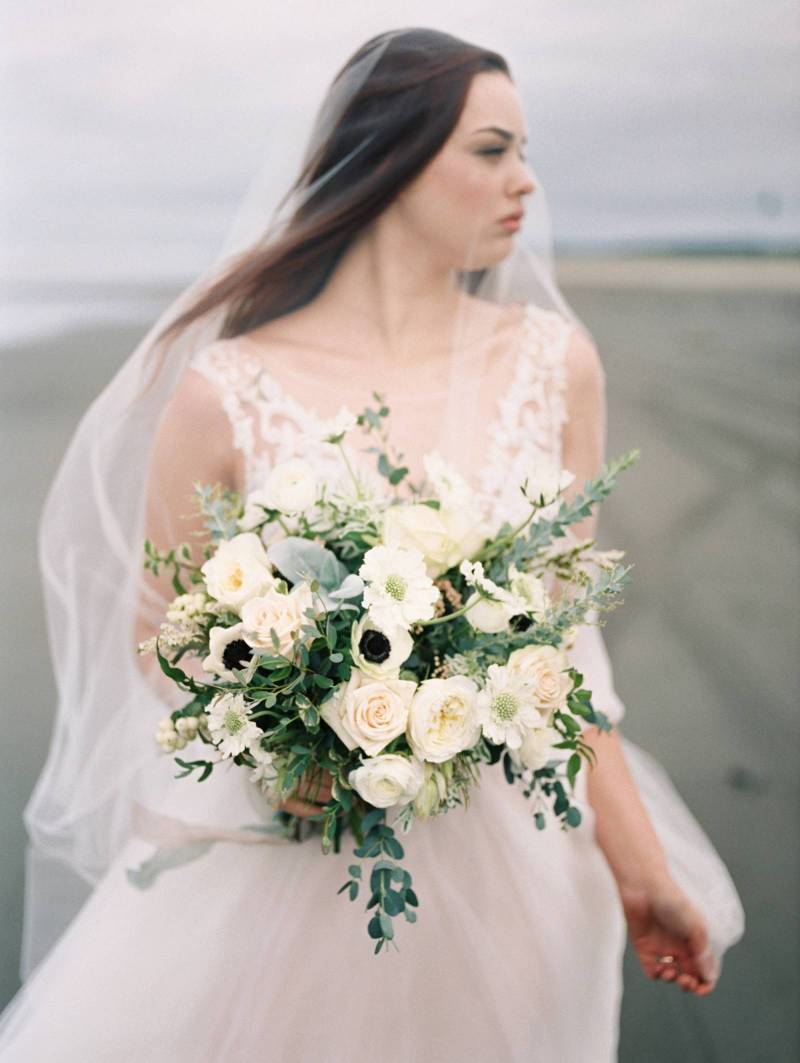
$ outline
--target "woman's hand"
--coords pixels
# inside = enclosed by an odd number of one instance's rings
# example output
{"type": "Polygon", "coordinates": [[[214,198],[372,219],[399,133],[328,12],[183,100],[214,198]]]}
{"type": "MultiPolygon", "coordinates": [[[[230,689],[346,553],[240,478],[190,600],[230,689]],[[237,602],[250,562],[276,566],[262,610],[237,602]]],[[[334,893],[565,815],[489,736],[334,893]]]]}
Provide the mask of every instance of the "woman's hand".
{"type": "Polygon", "coordinates": [[[305,773],[301,776],[296,789],[293,794],[278,806],[279,810],[304,818],[317,814],[323,804],[330,800],[332,793],[331,788],[332,776],[327,770],[313,774],[305,773]]]}
{"type": "Polygon", "coordinates": [[[708,936],[704,918],[673,879],[666,877],[656,885],[645,887],[620,887],[620,893],[631,942],[637,953],[642,969],[649,978],[675,982],[683,990],[703,997],[713,990],[718,976],[718,966],[708,946],[708,936]],[[672,957],[659,963],[659,957],[672,957]]]}

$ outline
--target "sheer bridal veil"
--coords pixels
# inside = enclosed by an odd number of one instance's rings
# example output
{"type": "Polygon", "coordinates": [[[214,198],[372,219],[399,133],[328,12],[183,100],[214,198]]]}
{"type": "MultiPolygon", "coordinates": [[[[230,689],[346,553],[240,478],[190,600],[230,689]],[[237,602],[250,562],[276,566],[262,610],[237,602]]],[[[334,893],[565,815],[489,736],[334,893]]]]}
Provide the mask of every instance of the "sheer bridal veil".
{"type": "MultiPolygon", "coordinates": [[[[119,852],[129,832],[134,801],[156,810],[174,772],[152,738],[169,694],[146,677],[135,649],[142,620],[156,631],[165,600],[141,580],[150,458],[159,424],[192,355],[214,341],[241,334],[314,298],[359,225],[378,216],[389,202],[387,175],[403,168],[410,182],[446,137],[459,117],[451,87],[481,70],[507,70],[501,57],[440,32],[412,29],[384,33],[361,46],[337,74],[313,123],[298,179],[282,199],[268,159],[250,187],[218,258],[163,313],[82,418],[47,496],[40,527],[39,549],[49,640],[58,689],[57,712],[47,761],[24,813],[28,836],[22,975],[26,977],[49,950],[119,852]],[[323,240],[330,249],[327,272],[309,268],[308,249],[323,240]],[[181,330],[167,330],[203,299],[210,305],[181,330]],[[226,283],[235,271],[250,293],[226,283]]],[[[492,262],[476,261],[469,233],[459,235],[455,288],[461,300],[453,317],[448,398],[443,409],[442,439],[455,451],[478,403],[472,333],[475,299],[494,313],[492,328],[511,304],[533,304],[583,328],[559,290],[553,274],[548,210],[542,186],[538,182],[521,228],[492,262]]],[[[630,763],[676,876],[707,916],[716,959],[743,933],[743,915],[737,893],[720,858],[655,759],[624,739],[630,763]]],[[[277,158],[282,150],[272,137],[269,148],[277,158]]],[[[610,687],[596,697],[615,697],[610,687]]]]}

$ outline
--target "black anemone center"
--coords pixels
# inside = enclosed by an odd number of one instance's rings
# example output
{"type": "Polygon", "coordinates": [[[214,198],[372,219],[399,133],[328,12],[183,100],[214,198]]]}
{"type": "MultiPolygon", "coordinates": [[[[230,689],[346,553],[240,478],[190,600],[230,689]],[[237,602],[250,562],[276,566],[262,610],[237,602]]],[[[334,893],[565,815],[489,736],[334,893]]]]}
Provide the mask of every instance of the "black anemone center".
{"type": "Polygon", "coordinates": [[[225,668],[229,670],[237,668],[241,668],[251,660],[253,653],[252,648],[242,639],[234,639],[225,648],[222,655],[222,660],[225,668]]]}
{"type": "Polygon", "coordinates": [[[365,660],[371,663],[382,663],[391,655],[391,644],[385,633],[372,629],[368,629],[362,634],[359,644],[359,650],[365,660]]]}
{"type": "Polygon", "coordinates": [[[526,630],[531,626],[532,622],[531,618],[529,616],[522,614],[517,614],[511,618],[510,625],[513,630],[518,631],[522,631],[526,630]]]}

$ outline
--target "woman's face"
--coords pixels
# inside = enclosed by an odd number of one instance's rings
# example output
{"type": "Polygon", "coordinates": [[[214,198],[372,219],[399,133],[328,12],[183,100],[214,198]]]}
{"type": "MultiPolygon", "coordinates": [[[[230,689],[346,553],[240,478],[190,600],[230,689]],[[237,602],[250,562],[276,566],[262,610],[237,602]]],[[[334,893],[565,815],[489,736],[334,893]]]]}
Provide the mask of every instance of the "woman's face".
{"type": "Polygon", "coordinates": [[[448,268],[473,270],[492,266],[503,260],[511,252],[515,229],[500,222],[509,215],[524,211],[523,197],[535,190],[533,176],[525,161],[526,130],[521,103],[515,87],[506,75],[499,71],[478,73],[472,80],[460,119],[445,144],[413,182],[399,194],[393,205],[400,214],[402,220],[448,268]]]}

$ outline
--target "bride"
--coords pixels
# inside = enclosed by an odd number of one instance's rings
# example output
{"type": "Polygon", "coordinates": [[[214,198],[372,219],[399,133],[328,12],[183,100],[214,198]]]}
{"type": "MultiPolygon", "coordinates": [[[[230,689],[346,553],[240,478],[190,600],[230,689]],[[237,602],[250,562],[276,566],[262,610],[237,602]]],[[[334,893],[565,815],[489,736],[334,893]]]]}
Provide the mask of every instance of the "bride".
{"type": "MultiPolygon", "coordinates": [[[[195,480],[253,491],[277,463],[302,454],[331,479],[338,474],[329,455],[308,445],[315,427],[345,406],[358,413],[380,393],[390,408],[391,435],[413,484],[424,480],[423,455],[434,448],[459,471],[488,512],[508,514],[520,505],[518,474],[542,461],[574,472],[574,492],[605,463],[605,376],[596,348],[551,279],[544,195],[526,159],[528,132],[519,95],[503,57],[443,33],[415,28],[383,34],[362,45],[339,72],[319,112],[299,177],[265,229],[263,197],[239,219],[236,248],[167,310],[83,419],[46,502],[40,545],[49,627],[60,698],[50,756],[25,814],[29,834],[23,988],[0,1019],[0,1061],[348,1060],[524,1060],[598,1063],[616,1059],[626,931],[646,975],[702,997],[714,989],[723,952],[743,934],[742,908],[726,870],[659,765],[618,732],[586,731],[598,763],[579,772],[575,797],[584,814],[577,830],[535,829],[528,805],[497,768],[486,768],[470,805],[416,826],[403,840],[421,899],[419,921],[400,935],[399,952],[373,957],[361,907],[338,895],[350,851],[323,856],[313,837],[300,842],[241,830],[259,816],[272,817],[243,771],[217,769],[203,784],[180,778],[153,739],[158,721],[174,706],[175,691],[134,647],[154,632],[174,589],[141,568],[143,539],[166,549],[202,529],[189,500],[195,480]]],[[[590,625],[570,652],[598,707],[617,725],[623,716],[600,631],[590,625]]],[[[304,820],[328,797],[301,783],[282,809],[304,820]]],[[[366,447],[350,455],[365,483],[374,477],[375,458],[366,447]]],[[[576,529],[580,537],[595,536],[594,515],[576,529]]]]}

